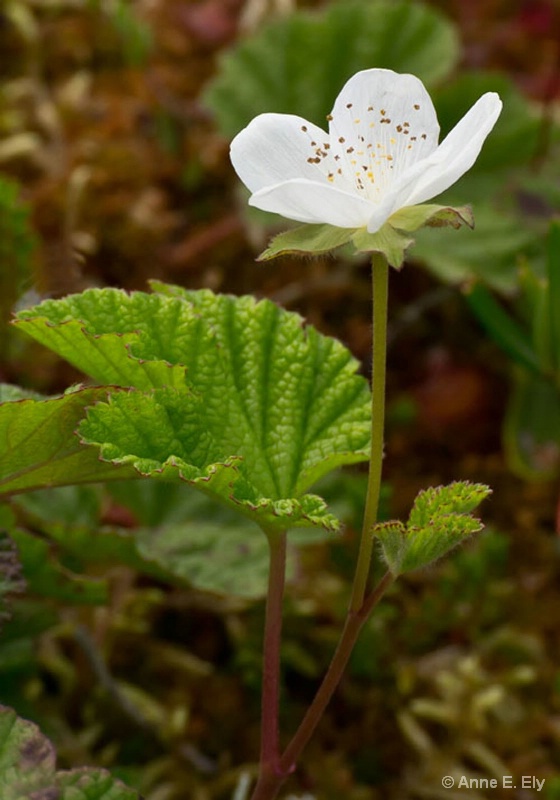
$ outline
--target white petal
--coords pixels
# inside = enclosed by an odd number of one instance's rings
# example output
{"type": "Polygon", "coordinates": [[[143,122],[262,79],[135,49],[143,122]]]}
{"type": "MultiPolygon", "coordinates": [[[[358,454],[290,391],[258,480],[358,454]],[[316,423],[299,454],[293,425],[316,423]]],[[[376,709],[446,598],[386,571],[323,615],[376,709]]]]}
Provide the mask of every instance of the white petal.
{"type": "Polygon", "coordinates": [[[335,188],[329,184],[324,184],[303,179],[288,181],[262,189],[251,196],[249,204],[266,211],[277,213],[287,218],[306,223],[325,223],[342,228],[356,228],[364,226],[371,215],[373,206],[367,199],[335,188]]]}
{"type": "Polygon", "coordinates": [[[252,192],[295,178],[304,178],[326,183],[329,169],[325,165],[325,157],[318,154],[329,152],[323,148],[328,142],[328,135],[318,127],[300,117],[293,115],[266,113],[258,116],[234,138],[231,144],[230,155],[232,163],[239,177],[252,192]]]}
{"type": "Polygon", "coordinates": [[[382,202],[373,207],[367,222],[367,229],[369,233],[376,233],[395,211],[404,206],[398,202],[399,199],[397,191],[389,191],[384,196],[382,202]]]}
{"type": "Polygon", "coordinates": [[[440,194],[451,186],[471,168],[480,153],[483,143],[497,121],[502,108],[502,103],[497,93],[486,93],[474,105],[448,135],[438,148],[430,156],[415,165],[401,177],[395,188],[398,192],[398,207],[419,204],[440,194]]]}
{"type": "Polygon", "coordinates": [[[401,75],[387,69],[371,69],[356,73],[345,85],[337,98],[331,115],[330,130],[331,153],[339,157],[344,172],[348,177],[361,176],[367,193],[374,200],[380,200],[390,185],[416,162],[425,158],[436,149],[439,135],[439,127],[432,101],[421,81],[413,75],[401,75]]]}

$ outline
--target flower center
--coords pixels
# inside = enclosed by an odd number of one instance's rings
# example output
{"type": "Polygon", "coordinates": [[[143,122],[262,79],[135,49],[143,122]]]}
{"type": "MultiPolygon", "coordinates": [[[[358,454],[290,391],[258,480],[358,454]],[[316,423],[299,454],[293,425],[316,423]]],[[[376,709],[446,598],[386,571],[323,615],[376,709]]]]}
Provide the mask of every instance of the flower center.
{"type": "MultiPolygon", "coordinates": [[[[357,110],[353,103],[346,104],[347,118],[340,120],[329,114],[330,133],[327,141],[316,142],[309,134],[310,155],[306,158],[308,163],[317,165],[329,182],[344,191],[362,194],[375,203],[380,202],[394,180],[414,163],[433,150],[438,142],[422,128],[421,102],[407,101],[391,112],[388,106],[368,105],[357,110]]],[[[302,126],[302,131],[307,134],[307,126],[302,126]]]]}

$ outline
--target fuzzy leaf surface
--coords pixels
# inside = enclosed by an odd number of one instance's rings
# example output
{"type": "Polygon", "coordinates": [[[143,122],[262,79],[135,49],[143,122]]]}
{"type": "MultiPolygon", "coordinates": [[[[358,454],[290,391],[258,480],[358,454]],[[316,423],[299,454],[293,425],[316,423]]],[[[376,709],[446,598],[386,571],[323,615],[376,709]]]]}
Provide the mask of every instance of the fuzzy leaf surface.
{"type": "Polygon", "coordinates": [[[116,290],[92,290],[62,300],[48,301],[19,315],[18,324],[31,335],[66,358],[97,381],[134,387],[92,407],[79,431],[83,442],[100,448],[102,459],[135,471],[137,475],[185,481],[231,505],[262,524],[277,526],[320,525],[332,530],[337,524],[318,497],[303,494],[316,480],[340,465],[366,460],[369,435],[369,392],[366,380],[356,374],[358,364],[341,344],[304,325],[300,316],[282,310],[272,302],[243,297],[218,296],[209,291],[192,292],[158,284],[156,294],[126,293],[116,290]]]}
{"type": "Polygon", "coordinates": [[[489,495],[491,490],[483,484],[472,484],[468,482],[456,482],[449,485],[430,489],[420,492],[411,510],[407,524],[393,521],[376,525],[373,534],[380,540],[383,557],[394,576],[424,567],[437,560],[483,527],[481,521],[470,514],[478,504],[489,495]]]}
{"type": "Polygon", "coordinates": [[[15,325],[69,362],[98,383],[146,389],[162,386],[185,387],[184,359],[186,355],[193,355],[198,347],[204,349],[206,333],[189,304],[141,292],[126,293],[115,289],[93,289],[57,300],[47,300],[37,306],[21,311],[17,316],[15,325]]]}
{"type": "Polygon", "coordinates": [[[19,718],[13,710],[0,705],[0,795],[3,800],[74,800],[141,800],[140,795],[110,775],[107,771],[100,769],[80,768],[67,771],[56,771],[56,758],[53,746],[34,723],[19,718]]]}

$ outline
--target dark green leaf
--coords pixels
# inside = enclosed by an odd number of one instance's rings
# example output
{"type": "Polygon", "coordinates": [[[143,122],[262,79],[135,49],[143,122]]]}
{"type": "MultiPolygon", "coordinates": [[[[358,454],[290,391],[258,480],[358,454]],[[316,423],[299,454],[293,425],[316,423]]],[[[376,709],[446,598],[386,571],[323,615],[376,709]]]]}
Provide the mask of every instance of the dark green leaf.
{"type": "Polygon", "coordinates": [[[128,788],[104,770],[84,768],[56,772],[54,748],[34,723],[18,718],[13,710],[0,705],[0,794],[3,800],[141,800],[138,793],[128,788]]]}
{"type": "Polygon", "coordinates": [[[439,81],[451,71],[459,56],[458,38],[454,27],[434,9],[404,0],[374,0],[368,3],[344,0],[317,12],[298,11],[269,25],[260,32],[244,40],[222,58],[218,74],[205,94],[205,101],[214,113],[223,134],[230,138],[261,112],[273,112],[297,114],[322,126],[343,84],[357,71],[375,66],[413,73],[429,85],[439,81]]]}
{"type": "Polygon", "coordinates": [[[547,249],[548,304],[552,368],[557,372],[560,372],[560,221],[553,220],[550,226],[547,249]]]}
{"type": "Polygon", "coordinates": [[[3,403],[0,407],[0,496],[7,495],[47,486],[84,482],[98,481],[120,477],[136,477],[133,470],[117,472],[115,468],[101,462],[95,449],[82,446],[74,432],[88,405],[106,396],[108,391],[100,389],[79,389],[63,396],[39,401],[28,399],[3,403]]]}
{"type": "Polygon", "coordinates": [[[519,370],[515,373],[513,390],[509,400],[504,427],[504,447],[509,464],[514,470],[525,478],[538,479],[556,478],[560,470],[560,392],[557,385],[543,377],[519,370]]]}
{"type": "Polygon", "coordinates": [[[541,364],[538,356],[533,348],[530,338],[515,320],[481,283],[475,283],[466,294],[468,304],[486,330],[503,350],[518,363],[537,373],[541,372],[541,364]]]}

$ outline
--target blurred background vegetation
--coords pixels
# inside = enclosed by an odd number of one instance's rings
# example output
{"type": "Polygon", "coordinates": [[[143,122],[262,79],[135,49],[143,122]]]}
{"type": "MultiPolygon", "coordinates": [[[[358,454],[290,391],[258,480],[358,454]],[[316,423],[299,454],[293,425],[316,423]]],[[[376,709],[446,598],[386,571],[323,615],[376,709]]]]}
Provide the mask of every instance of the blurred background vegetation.
{"type": "MultiPolygon", "coordinates": [[[[323,800],[532,797],[524,790],[441,790],[442,775],[536,775],[547,780],[542,796],[560,799],[560,562],[558,510],[560,455],[560,4],[555,0],[341,0],[330,2],[267,0],[5,0],[0,11],[0,379],[35,392],[57,393],[81,376],[13,331],[8,324],[12,308],[97,285],[145,290],[148,279],[268,297],[300,313],[325,333],[339,337],[369,370],[370,322],[368,263],[349,258],[285,259],[272,267],[255,264],[254,258],[284,221],[246,209],[246,197],[228,161],[228,142],[257,112],[295,112],[321,125],[345,79],[359,69],[377,66],[418,74],[431,92],[445,134],[483,91],[499,90],[505,110],[474,169],[445,195],[450,204],[473,204],[476,230],[422,232],[403,270],[391,276],[389,395],[384,504],[386,517],[405,516],[418,489],[454,479],[485,481],[495,490],[483,509],[487,532],[435,568],[401,579],[372,618],[355,650],[350,669],[287,791],[323,800]]],[[[260,657],[266,551],[252,532],[174,486],[123,484],[23,494],[0,508],[0,520],[17,547],[23,576],[0,582],[0,701],[39,723],[56,745],[61,765],[98,764],[107,767],[152,800],[222,800],[240,791],[258,756],[260,657]]],[[[363,472],[355,468],[317,488],[347,522],[343,538],[293,547],[283,650],[282,729],[292,732],[326,667],[344,617],[365,485],[363,472]]],[[[0,564],[12,563],[13,543],[0,539],[0,564]]]]}

